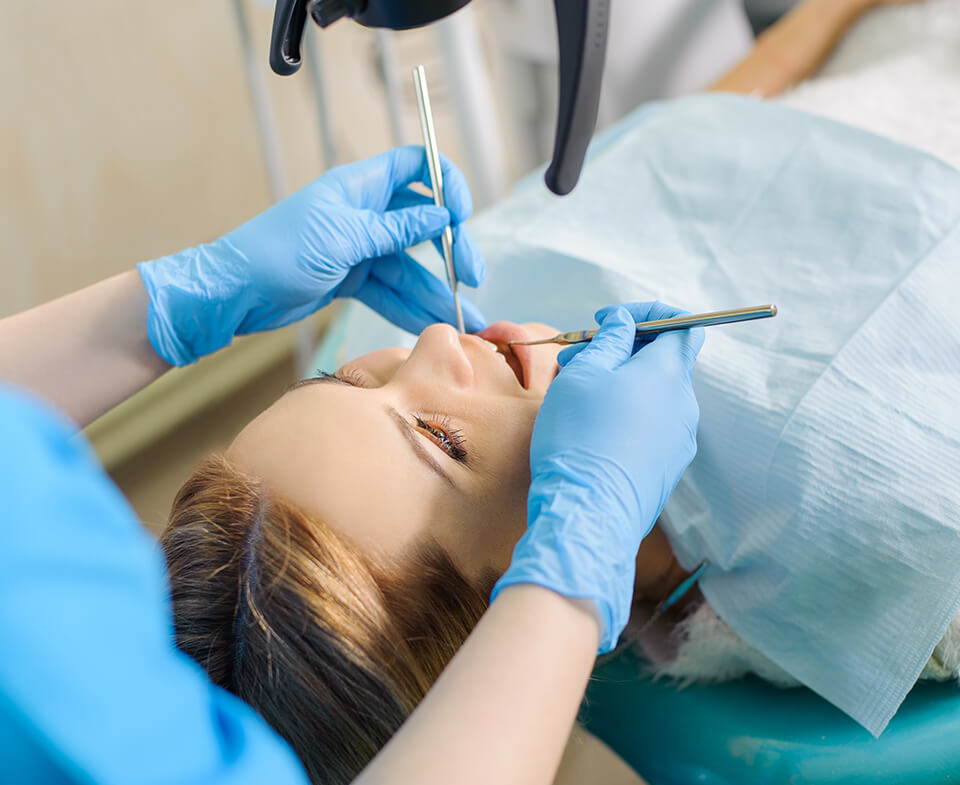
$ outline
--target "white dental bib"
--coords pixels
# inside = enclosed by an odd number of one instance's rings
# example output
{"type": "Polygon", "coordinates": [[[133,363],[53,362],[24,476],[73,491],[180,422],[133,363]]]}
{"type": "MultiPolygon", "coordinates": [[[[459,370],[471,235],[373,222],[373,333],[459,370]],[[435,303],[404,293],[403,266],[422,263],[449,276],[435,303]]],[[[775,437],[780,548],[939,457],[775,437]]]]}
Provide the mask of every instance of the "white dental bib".
{"type": "MultiPolygon", "coordinates": [[[[490,267],[486,284],[470,296],[490,320],[545,321],[565,330],[591,327],[595,308],[616,301],[659,299],[694,312],[773,302],[781,309],[774,320],[711,328],[693,376],[702,412],[698,455],[668,503],[666,533],[683,567],[711,562],[699,584],[708,602],[742,639],[877,735],[897,711],[960,603],[960,173],[929,155],[870,134],[775,105],[725,96],[701,96],[643,109],[598,141],[574,194],[558,199],[533,180],[471,224],[490,267]]],[[[332,366],[373,348],[412,341],[363,308],[351,306],[327,346],[326,365],[332,366]]]]}

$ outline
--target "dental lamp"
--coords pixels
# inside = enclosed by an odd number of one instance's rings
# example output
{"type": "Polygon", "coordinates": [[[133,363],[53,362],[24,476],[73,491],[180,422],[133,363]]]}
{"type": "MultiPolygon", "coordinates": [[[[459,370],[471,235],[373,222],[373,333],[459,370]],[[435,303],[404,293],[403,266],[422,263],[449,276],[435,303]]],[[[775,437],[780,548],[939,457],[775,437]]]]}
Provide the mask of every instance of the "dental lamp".
{"type": "MultiPolygon", "coordinates": [[[[554,0],[557,23],[559,50],[559,105],[553,155],[545,175],[546,186],[554,193],[564,196],[573,189],[579,178],[588,144],[596,124],[600,90],[606,47],[610,0],[554,0]]],[[[470,0],[278,0],[274,17],[270,51],[270,66],[279,75],[291,75],[299,69],[301,62],[301,45],[308,15],[321,27],[326,27],[341,18],[348,17],[365,26],[401,30],[424,26],[453,13],[467,4],[470,0]]]]}

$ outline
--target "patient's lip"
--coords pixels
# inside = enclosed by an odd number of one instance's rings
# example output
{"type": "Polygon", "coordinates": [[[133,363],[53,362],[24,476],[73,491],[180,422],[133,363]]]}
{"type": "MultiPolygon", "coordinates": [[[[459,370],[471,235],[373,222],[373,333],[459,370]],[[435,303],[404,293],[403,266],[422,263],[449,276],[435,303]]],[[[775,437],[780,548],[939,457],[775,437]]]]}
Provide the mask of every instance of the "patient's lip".
{"type": "Polygon", "coordinates": [[[510,346],[509,341],[522,341],[530,339],[527,332],[521,325],[507,321],[500,321],[490,325],[476,335],[497,345],[498,350],[504,357],[516,376],[521,386],[525,387],[529,384],[532,356],[529,346],[510,346]]]}

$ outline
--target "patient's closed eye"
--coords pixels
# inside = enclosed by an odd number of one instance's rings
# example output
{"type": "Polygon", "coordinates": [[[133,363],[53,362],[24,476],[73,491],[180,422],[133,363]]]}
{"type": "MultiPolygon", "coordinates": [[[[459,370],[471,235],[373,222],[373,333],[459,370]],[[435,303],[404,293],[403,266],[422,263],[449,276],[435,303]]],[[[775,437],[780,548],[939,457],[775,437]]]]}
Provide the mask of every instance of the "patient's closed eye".
{"type": "Polygon", "coordinates": [[[375,386],[366,375],[354,368],[344,367],[332,374],[321,372],[320,375],[326,377],[328,376],[355,387],[364,388],[369,388],[375,386]]]}
{"type": "Polygon", "coordinates": [[[413,416],[416,427],[423,432],[451,457],[461,463],[466,463],[467,453],[464,446],[466,441],[461,430],[452,428],[448,417],[436,416],[431,419],[419,414],[413,416]]]}

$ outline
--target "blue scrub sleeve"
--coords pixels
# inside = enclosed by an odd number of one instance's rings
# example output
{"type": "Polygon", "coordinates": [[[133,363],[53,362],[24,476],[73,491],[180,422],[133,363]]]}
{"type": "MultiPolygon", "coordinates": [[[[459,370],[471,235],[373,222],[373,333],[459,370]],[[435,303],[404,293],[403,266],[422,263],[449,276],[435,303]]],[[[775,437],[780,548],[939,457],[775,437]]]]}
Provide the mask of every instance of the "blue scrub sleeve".
{"type": "Polygon", "coordinates": [[[133,785],[307,784],[307,778],[293,752],[249,706],[207,680],[201,668],[175,648],[163,559],[156,542],[143,529],[119,491],[104,474],[86,441],[59,415],[21,394],[0,386],[0,738],[0,780],[18,782],[46,771],[43,781],[133,785]]]}

